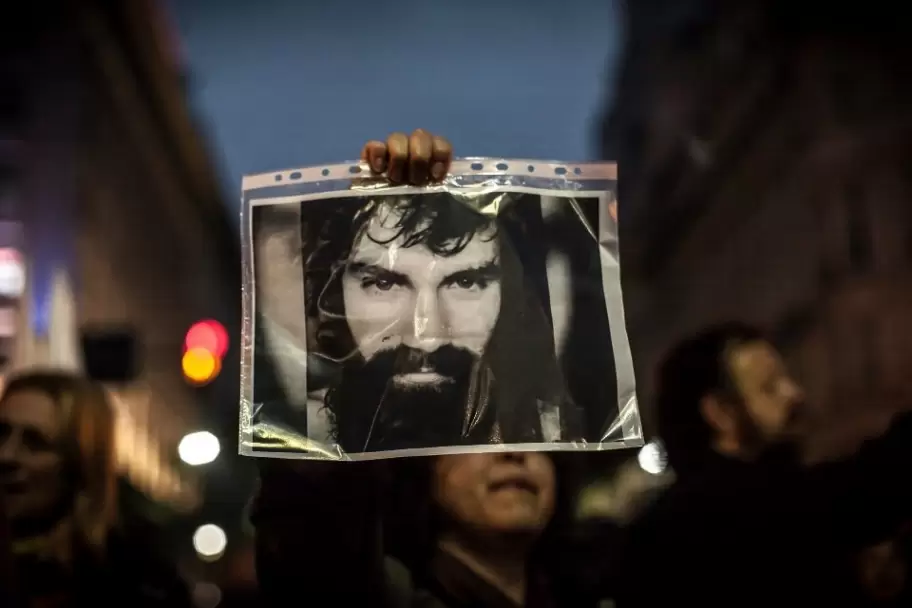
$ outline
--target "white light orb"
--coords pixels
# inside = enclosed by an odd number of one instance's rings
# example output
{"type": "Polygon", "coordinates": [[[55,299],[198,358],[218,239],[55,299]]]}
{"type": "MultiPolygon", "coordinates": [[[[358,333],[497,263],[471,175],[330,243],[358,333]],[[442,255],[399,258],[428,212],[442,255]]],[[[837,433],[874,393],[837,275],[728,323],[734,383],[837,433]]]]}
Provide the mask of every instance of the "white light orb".
{"type": "Polygon", "coordinates": [[[194,603],[198,608],[214,608],[219,605],[222,599],[222,593],[220,588],[215,584],[207,582],[200,582],[195,585],[192,592],[194,603]]]}
{"type": "Polygon", "coordinates": [[[207,431],[200,431],[188,434],[182,439],[178,447],[178,452],[181,459],[184,463],[193,466],[198,466],[211,463],[218,457],[220,450],[220,445],[218,439],[211,433],[207,431]]]}
{"type": "Polygon", "coordinates": [[[667,465],[665,453],[661,445],[656,442],[651,442],[643,446],[639,452],[637,458],[639,466],[644,471],[652,475],[661,475],[665,470],[667,465]]]}
{"type": "Polygon", "coordinates": [[[227,537],[223,529],[214,524],[206,524],[199,527],[193,535],[193,545],[196,552],[201,558],[211,560],[216,559],[223,554],[227,545],[227,537]]]}

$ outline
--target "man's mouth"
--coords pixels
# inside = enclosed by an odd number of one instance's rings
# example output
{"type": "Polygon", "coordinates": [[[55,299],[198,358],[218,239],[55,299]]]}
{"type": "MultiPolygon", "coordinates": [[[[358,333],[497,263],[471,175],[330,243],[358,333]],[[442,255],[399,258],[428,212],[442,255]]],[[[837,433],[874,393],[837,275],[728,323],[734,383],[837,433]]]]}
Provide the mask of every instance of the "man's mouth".
{"type": "Polygon", "coordinates": [[[438,386],[452,381],[452,379],[444,376],[434,371],[428,370],[419,370],[421,371],[411,372],[403,374],[396,374],[393,378],[393,382],[398,385],[403,387],[416,386],[438,386]]]}

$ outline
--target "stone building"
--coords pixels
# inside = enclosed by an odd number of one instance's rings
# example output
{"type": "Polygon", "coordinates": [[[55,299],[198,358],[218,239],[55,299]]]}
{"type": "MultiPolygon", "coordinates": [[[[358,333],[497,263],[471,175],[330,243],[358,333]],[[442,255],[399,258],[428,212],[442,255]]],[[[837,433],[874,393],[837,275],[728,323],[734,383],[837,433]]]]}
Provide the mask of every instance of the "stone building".
{"type": "Polygon", "coordinates": [[[603,122],[604,155],[619,161],[621,242],[626,309],[646,412],[653,388],[649,372],[673,341],[711,323],[734,319],[758,323],[774,332],[806,385],[811,399],[832,423],[834,436],[820,439],[820,453],[840,450],[882,423],[887,412],[912,404],[912,270],[912,181],[906,176],[912,150],[912,98],[906,69],[911,55],[896,25],[903,21],[881,2],[850,9],[830,4],[792,6],[784,2],[649,1],[628,3],[628,38],[616,85],[617,95],[603,122]]]}

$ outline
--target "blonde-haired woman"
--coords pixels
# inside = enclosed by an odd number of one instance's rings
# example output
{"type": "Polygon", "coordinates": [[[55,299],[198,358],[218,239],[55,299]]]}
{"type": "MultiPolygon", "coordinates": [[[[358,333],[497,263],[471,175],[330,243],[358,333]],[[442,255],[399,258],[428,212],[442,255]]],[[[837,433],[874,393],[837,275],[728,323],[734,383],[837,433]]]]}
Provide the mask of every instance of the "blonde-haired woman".
{"type": "Polygon", "coordinates": [[[114,533],[117,516],[117,476],[115,466],[114,413],[104,390],[94,382],[66,372],[44,371],[23,374],[10,379],[0,397],[0,487],[11,529],[19,595],[27,606],[76,606],[109,599],[122,602],[150,590],[149,598],[137,599],[141,605],[152,605],[157,595],[165,605],[175,605],[176,598],[187,596],[177,580],[159,573],[144,556],[122,554],[127,550],[114,533]],[[146,580],[151,576],[162,580],[146,580]]]}

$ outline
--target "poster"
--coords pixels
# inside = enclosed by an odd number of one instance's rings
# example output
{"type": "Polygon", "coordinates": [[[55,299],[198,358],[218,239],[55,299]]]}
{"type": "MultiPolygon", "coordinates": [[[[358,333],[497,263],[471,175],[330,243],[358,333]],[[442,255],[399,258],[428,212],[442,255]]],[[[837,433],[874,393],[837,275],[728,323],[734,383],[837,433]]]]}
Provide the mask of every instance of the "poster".
{"type": "Polygon", "coordinates": [[[643,444],[623,311],[618,260],[614,164],[535,163],[497,159],[471,159],[454,162],[451,176],[442,184],[425,187],[394,187],[368,176],[358,163],[293,170],[246,177],[244,184],[244,352],[241,394],[241,452],[246,455],[346,460],[502,450],[599,450],[643,444]]]}

